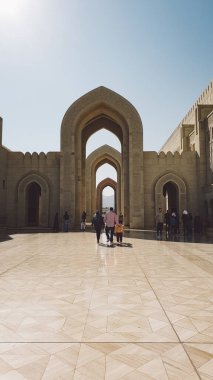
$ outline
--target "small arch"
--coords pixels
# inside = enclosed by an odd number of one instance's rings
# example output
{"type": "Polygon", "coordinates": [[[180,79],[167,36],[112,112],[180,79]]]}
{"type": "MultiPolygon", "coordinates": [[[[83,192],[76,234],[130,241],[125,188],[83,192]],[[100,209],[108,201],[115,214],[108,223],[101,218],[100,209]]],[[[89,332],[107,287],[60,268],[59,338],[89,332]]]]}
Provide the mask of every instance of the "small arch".
{"type": "Polygon", "coordinates": [[[50,208],[49,204],[50,194],[50,187],[48,181],[45,177],[40,174],[36,172],[31,172],[26,175],[20,179],[17,185],[17,227],[24,227],[30,225],[49,227],[49,220],[50,208]],[[36,206],[34,212],[32,204],[35,200],[36,206]]]}
{"type": "Polygon", "coordinates": [[[96,173],[99,167],[100,167],[106,163],[112,166],[116,170],[117,174],[117,190],[115,195],[116,199],[116,204],[119,209],[123,205],[122,203],[123,197],[121,189],[122,182],[121,163],[121,153],[116,150],[108,145],[104,145],[94,151],[87,157],[86,164],[86,195],[85,193],[86,201],[86,208],[88,217],[92,217],[92,213],[93,213],[96,206],[96,197],[94,196],[96,193],[96,173]]]}
{"type": "Polygon", "coordinates": [[[169,205],[173,209],[175,208],[178,213],[182,212],[187,206],[187,190],[186,183],[183,178],[174,173],[169,172],[163,175],[158,179],[154,185],[155,209],[155,213],[160,206],[163,210],[164,213],[169,205]],[[171,198],[169,199],[166,198],[166,193],[171,198]]]}
{"type": "Polygon", "coordinates": [[[98,210],[102,211],[102,193],[105,187],[110,186],[114,191],[114,197],[115,203],[114,208],[116,212],[117,207],[116,202],[116,198],[117,182],[110,178],[106,178],[98,184],[97,188],[96,205],[96,209],[100,209],[98,210]]]}
{"type": "Polygon", "coordinates": [[[164,205],[165,203],[165,210],[163,211],[169,210],[170,212],[174,210],[179,210],[179,189],[176,183],[172,182],[173,181],[169,181],[165,183],[163,187],[163,195],[165,199],[164,205]]]}

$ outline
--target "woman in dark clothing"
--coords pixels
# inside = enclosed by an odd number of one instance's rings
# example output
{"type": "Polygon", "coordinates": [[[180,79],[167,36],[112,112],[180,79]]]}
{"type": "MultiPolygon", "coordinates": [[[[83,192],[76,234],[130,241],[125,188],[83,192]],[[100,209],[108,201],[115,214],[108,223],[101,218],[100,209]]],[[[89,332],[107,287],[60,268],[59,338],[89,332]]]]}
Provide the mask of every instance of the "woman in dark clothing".
{"type": "Polygon", "coordinates": [[[100,214],[98,210],[97,210],[95,215],[94,216],[92,220],[92,226],[94,226],[96,232],[97,242],[98,244],[100,239],[101,230],[103,226],[103,219],[101,214],[100,214]]]}

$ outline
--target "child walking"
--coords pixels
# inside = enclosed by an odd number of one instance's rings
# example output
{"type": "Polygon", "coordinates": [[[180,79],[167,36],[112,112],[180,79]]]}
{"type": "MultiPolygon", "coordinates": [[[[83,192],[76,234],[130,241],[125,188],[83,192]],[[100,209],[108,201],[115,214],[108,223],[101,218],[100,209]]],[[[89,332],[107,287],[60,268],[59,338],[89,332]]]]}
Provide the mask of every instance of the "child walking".
{"type": "Polygon", "coordinates": [[[121,220],[119,220],[117,224],[116,222],[115,228],[115,232],[117,240],[118,245],[119,244],[122,244],[123,234],[124,229],[124,225],[123,225],[121,220]]]}

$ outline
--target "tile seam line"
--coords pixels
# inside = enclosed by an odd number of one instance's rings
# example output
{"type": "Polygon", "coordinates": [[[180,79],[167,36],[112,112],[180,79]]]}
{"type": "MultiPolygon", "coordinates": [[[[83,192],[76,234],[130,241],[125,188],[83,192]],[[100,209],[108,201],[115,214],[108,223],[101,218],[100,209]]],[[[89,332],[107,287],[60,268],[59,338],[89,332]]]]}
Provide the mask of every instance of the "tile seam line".
{"type": "Polygon", "coordinates": [[[4,341],[0,342],[0,345],[5,344],[115,344],[113,343],[120,344],[145,344],[143,345],[150,344],[154,344],[158,345],[165,344],[176,344],[180,345],[187,344],[196,344],[200,345],[207,344],[213,345],[212,344],[211,342],[188,342],[182,341],[184,342],[178,341],[163,341],[159,342],[153,341],[121,341],[117,340],[119,341],[53,341],[4,341]]]}
{"type": "MultiPolygon", "coordinates": [[[[155,291],[150,282],[149,279],[144,271],[142,266],[136,256],[136,259],[140,268],[144,275],[148,283],[160,305],[161,306],[164,313],[169,322],[169,323],[177,338],[179,343],[182,347],[190,362],[195,371],[195,372],[200,380],[202,380],[202,379],[199,374],[195,366],[187,352],[184,346],[183,341],[182,343],[170,320],[168,317],[166,312],[155,291]]],[[[155,276],[154,278],[156,278],[155,276]]]]}

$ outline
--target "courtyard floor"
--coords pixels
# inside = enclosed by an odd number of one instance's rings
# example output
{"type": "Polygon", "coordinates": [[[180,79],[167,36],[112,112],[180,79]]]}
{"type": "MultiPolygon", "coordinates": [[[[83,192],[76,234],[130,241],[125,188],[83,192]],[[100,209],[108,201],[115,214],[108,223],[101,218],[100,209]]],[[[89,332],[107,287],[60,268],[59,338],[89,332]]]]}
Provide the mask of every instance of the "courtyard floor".
{"type": "Polygon", "coordinates": [[[194,380],[198,379],[207,380],[213,379],[213,245],[205,243],[158,241],[154,239],[140,239],[140,233],[133,235],[126,233],[123,246],[107,247],[105,235],[101,235],[101,245],[96,244],[95,234],[90,232],[69,232],[71,233],[18,234],[12,235],[0,243],[0,379],[7,380],[103,380],[154,380],[194,380]]]}

